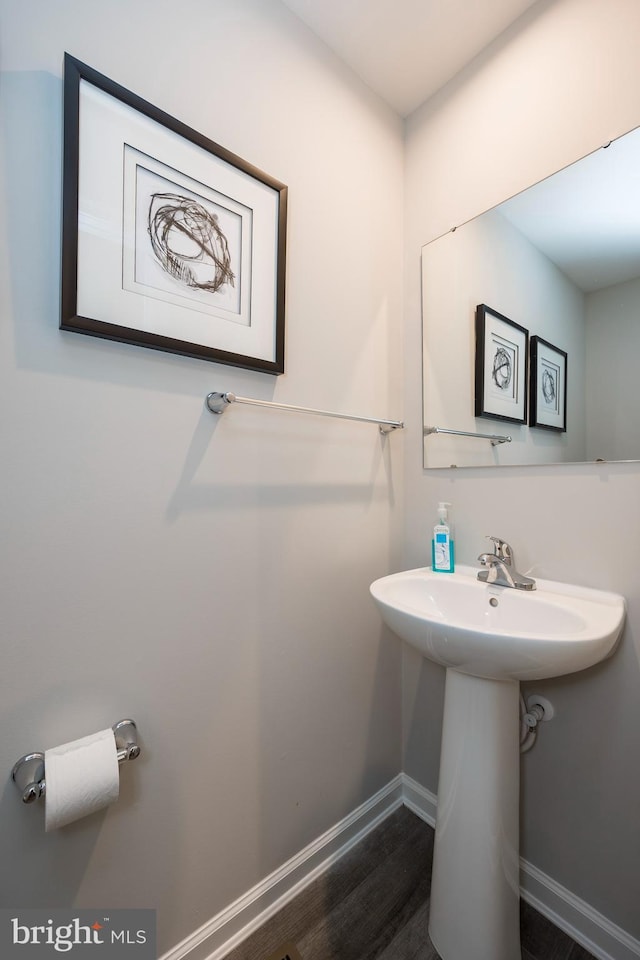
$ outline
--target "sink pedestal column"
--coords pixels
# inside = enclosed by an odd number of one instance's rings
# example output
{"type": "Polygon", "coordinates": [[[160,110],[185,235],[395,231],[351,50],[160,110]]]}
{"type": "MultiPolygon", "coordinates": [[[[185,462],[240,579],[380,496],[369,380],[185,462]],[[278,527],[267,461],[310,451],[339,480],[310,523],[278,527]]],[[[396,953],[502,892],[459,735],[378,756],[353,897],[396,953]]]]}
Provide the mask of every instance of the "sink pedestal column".
{"type": "Polygon", "coordinates": [[[473,677],[448,669],[446,673],[445,699],[430,910],[429,932],[434,945],[443,960],[521,960],[519,904],[519,683],[473,677]]]}

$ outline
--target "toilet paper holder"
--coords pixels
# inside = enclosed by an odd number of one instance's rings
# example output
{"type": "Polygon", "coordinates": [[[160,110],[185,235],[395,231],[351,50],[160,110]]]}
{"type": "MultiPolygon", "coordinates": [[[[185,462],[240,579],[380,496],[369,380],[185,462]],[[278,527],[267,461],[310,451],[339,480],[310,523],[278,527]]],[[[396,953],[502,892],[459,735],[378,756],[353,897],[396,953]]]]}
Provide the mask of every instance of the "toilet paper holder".
{"type": "MultiPolygon", "coordinates": [[[[45,774],[45,754],[41,752],[35,752],[23,756],[14,765],[11,775],[21,794],[24,803],[30,803],[45,796],[46,789],[45,774]]],[[[116,744],[118,763],[120,764],[138,757],[140,753],[140,748],[137,741],[137,728],[135,722],[129,718],[115,723],[112,728],[116,744]]]]}

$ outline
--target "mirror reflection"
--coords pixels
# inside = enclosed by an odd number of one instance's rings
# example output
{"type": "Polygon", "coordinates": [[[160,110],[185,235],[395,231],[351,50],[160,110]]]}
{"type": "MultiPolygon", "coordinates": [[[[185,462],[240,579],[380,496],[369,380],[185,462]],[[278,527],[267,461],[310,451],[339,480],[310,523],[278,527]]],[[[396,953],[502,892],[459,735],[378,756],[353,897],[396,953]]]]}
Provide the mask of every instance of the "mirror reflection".
{"type": "Polygon", "coordinates": [[[423,380],[424,464],[426,468],[640,460],[640,406],[635,397],[640,351],[640,127],[495,208],[422,247],[423,380]],[[463,432],[511,439],[503,443],[459,434],[463,432]],[[484,316],[481,339],[476,314],[484,316]],[[560,411],[566,388],[566,411],[560,411]]]}

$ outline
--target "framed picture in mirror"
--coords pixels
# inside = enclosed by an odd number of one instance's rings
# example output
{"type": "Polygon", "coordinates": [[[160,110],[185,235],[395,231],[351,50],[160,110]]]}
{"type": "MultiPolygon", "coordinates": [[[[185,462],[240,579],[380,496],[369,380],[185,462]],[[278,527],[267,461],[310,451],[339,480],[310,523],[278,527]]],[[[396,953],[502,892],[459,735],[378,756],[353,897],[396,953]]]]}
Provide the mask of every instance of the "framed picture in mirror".
{"type": "Polygon", "coordinates": [[[475,392],[475,416],[523,424],[527,423],[527,397],[526,378],[528,343],[529,337],[528,330],[485,304],[480,304],[476,307],[475,392]]]}
{"type": "Polygon", "coordinates": [[[530,426],[562,432],[566,432],[567,388],[567,353],[538,336],[533,336],[531,340],[530,357],[530,426]]]}

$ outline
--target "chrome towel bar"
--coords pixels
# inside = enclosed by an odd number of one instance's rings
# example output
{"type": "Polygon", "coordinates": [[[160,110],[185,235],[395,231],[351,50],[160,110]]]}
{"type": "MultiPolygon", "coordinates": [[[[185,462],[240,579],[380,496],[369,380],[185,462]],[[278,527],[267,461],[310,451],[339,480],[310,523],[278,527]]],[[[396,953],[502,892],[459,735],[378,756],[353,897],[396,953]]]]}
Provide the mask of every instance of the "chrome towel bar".
{"type": "MultiPolygon", "coordinates": [[[[41,752],[35,752],[21,757],[15,764],[12,770],[12,778],[20,792],[24,803],[30,803],[45,796],[46,789],[44,760],[46,755],[41,752]]],[[[138,757],[140,753],[140,748],[137,741],[137,728],[134,720],[126,719],[114,724],[112,728],[116,743],[118,762],[120,764],[138,757]]]]}
{"type": "Polygon", "coordinates": [[[424,435],[427,436],[433,434],[446,434],[476,438],[490,440],[492,445],[512,442],[511,436],[487,434],[443,428],[434,426],[424,428],[424,435]]]}
{"type": "Polygon", "coordinates": [[[374,418],[333,412],[255,399],[238,396],[230,392],[223,393],[217,392],[210,392],[206,398],[206,405],[210,412],[216,414],[222,414],[233,403],[241,403],[321,416],[377,424],[381,434],[385,435],[395,430],[404,428],[404,422],[378,418],[374,418]]]}

